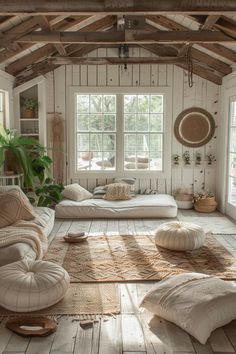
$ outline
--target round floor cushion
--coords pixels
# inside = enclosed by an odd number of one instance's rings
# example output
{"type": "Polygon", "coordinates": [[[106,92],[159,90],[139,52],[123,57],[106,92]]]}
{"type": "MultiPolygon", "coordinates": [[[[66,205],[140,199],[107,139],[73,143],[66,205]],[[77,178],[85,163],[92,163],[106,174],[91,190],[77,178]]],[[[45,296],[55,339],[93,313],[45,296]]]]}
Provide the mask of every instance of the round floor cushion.
{"type": "Polygon", "coordinates": [[[0,267],[0,305],[9,310],[17,312],[30,312],[46,308],[52,306],[63,298],[69,286],[70,280],[68,273],[60,266],[51,262],[43,261],[22,260],[0,267]]]}
{"type": "Polygon", "coordinates": [[[200,247],[204,244],[205,237],[205,233],[203,229],[199,226],[192,223],[174,221],[170,222],[161,224],[159,228],[155,232],[155,241],[156,245],[172,250],[180,251],[184,251],[196,249],[200,247]]]}

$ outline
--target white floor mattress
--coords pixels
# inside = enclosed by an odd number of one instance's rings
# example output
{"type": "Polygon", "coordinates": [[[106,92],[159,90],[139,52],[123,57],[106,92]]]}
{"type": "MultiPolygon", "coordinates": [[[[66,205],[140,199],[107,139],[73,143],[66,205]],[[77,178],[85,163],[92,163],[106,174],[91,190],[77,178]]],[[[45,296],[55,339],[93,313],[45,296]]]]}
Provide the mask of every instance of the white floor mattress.
{"type": "Polygon", "coordinates": [[[79,202],[66,199],[62,200],[56,207],[56,217],[59,218],[110,218],[155,218],[176,217],[177,213],[177,206],[173,197],[166,194],[160,194],[156,195],[138,195],[129,200],[121,201],[109,201],[102,199],[89,199],[79,202]]]}

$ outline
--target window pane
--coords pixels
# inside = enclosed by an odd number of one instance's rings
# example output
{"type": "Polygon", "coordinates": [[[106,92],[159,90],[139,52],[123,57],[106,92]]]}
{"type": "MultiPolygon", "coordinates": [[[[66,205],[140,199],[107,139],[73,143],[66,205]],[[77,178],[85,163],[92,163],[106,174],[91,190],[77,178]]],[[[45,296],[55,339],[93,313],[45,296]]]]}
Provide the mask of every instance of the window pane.
{"type": "Polygon", "coordinates": [[[102,96],[100,95],[90,95],[90,113],[101,113],[102,111],[102,96]]]}
{"type": "Polygon", "coordinates": [[[108,151],[110,150],[114,151],[115,149],[115,135],[113,134],[104,134],[103,137],[103,151],[108,151]]]}
{"type": "Polygon", "coordinates": [[[231,126],[235,126],[236,128],[236,103],[234,100],[231,104],[232,113],[231,116],[231,126]]]}
{"type": "Polygon", "coordinates": [[[229,160],[229,172],[230,176],[232,176],[236,177],[236,153],[230,153],[229,160]]]}
{"type": "Polygon", "coordinates": [[[77,112],[80,113],[89,113],[89,95],[77,95],[77,112]]]}
{"type": "Polygon", "coordinates": [[[236,128],[231,128],[230,131],[230,151],[232,152],[236,152],[236,128]]]}
{"type": "Polygon", "coordinates": [[[135,114],[125,114],[125,118],[124,116],[125,122],[125,131],[136,131],[136,118],[135,114]]]}
{"type": "Polygon", "coordinates": [[[88,151],[89,149],[89,135],[87,134],[77,134],[77,151],[88,151]]]}
{"type": "Polygon", "coordinates": [[[136,125],[136,127],[137,131],[141,131],[145,132],[149,130],[149,115],[147,114],[137,114],[136,125]]]}
{"type": "Polygon", "coordinates": [[[115,113],[116,111],[116,102],[115,97],[116,99],[115,95],[106,95],[105,97],[104,95],[103,106],[103,112],[115,113]]]}
{"type": "Polygon", "coordinates": [[[229,188],[228,186],[229,191],[228,202],[234,206],[236,206],[236,177],[229,177],[229,188]]]}
{"type": "Polygon", "coordinates": [[[115,131],[115,120],[116,116],[114,115],[104,115],[104,130],[107,131],[115,131]]]}
{"type": "Polygon", "coordinates": [[[149,111],[149,96],[145,95],[138,95],[138,107],[137,111],[140,112],[148,113],[149,111]]]}
{"type": "Polygon", "coordinates": [[[101,114],[99,115],[90,115],[89,120],[90,118],[89,126],[91,131],[102,131],[103,129],[103,118],[101,114]]]}
{"type": "Polygon", "coordinates": [[[135,152],[136,150],[136,136],[134,133],[133,135],[129,134],[125,134],[125,140],[124,138],[125,143],[124,145],[125,151],[131,151],[135,152]]]}
{"type": "Polygon", "coordinates": [[[163,96],[159,95],[152,95],[151,97],[150,108],[150,112],[155,113],[163,113],[163,96]]]}
{"type": "Polygon", "coordinates": [[[160,134],[151,134],[150,137],[150,150],[153,151],[162,151],[162,135],[160,134]]]}
{"type": "Polygon", "coordinates": [[[89,115],[78,115],[77,118],[78,116],[77,123],[77,129],[80,131],[88,131],[89,129],[89,115]]]}
{"type": "Polygon", "coordinates": [[[102,151],[102,134],[90,134],[90,151],[102,151]]]}
{"type": "Polygon", "coordinates": [[[137,96],[135,95],[125,95],[124,98],[124,112],[126,113],[130,113],[134,112],[134,114],[137,110],[137,96]]]}
{"type": "Polygon", "coordinates": [[[153,132],[162,132],[163,130],[163,115],[161,114],[150,114],[150,131],[153,132]]]}

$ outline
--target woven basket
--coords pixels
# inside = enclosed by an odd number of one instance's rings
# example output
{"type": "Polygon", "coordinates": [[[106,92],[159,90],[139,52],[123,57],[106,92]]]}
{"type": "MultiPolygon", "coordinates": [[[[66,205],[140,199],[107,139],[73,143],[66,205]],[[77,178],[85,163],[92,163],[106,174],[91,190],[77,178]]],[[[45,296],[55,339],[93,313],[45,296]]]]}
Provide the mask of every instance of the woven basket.
{"type": "Polygon", "coordinates": [[[200,199],[194,203],[194,209],[199,212],[206,213],[210,213],[215,211],[217,206],[217,202],[215,201],[215,197],[212,197],[208,198],[200,199]]]}

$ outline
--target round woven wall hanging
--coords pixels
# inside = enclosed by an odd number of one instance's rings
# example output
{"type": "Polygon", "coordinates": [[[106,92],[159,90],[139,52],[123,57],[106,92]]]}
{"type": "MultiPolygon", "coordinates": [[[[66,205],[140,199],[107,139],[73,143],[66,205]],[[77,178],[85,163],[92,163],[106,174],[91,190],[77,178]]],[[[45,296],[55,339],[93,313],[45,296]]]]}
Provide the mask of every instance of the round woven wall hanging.
{"type": "Polygon", "coordinates": [[[192,147],[198,147],[202,146],[206,144],[210,141],[214,134],[215,130],[215,122],[213,116],[208,112],[205,109],[193,107],[185,110],[180,113],[176,119],[174,127],[174,131],[176,138],[179,142],[185,146],[192,147]]]}

